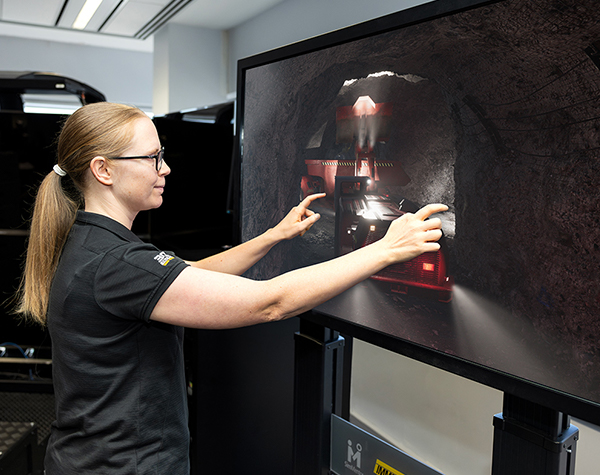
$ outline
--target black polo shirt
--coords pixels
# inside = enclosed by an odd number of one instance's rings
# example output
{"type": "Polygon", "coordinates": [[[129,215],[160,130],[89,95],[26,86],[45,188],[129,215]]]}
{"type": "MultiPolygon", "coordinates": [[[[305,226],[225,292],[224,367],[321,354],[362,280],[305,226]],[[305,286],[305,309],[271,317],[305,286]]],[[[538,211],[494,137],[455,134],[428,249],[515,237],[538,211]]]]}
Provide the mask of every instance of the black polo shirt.
{"type": "Polygon", "coordinates": [[[164,292],[186,266],[185,262],[143,242],[124,226],[105,216],[80,211],[68,237],[52,285],[48,314],[48,326],[52,341],[53,373],[57,412],[48,447],[45,463],[46,475],[120,474],[154,474],[185,475],[189,474],[187,412],[182,345],[183,328],[150,321],[152,310],[164,292]]]}

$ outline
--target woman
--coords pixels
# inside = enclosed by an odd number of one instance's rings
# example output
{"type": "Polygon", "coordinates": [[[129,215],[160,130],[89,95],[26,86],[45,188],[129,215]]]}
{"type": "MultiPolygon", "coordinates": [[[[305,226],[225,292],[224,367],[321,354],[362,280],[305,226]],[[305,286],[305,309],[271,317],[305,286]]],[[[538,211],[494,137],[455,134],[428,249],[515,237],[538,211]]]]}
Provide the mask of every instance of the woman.
{"type": "Polygon", "coordinates": [[[424,252],[437,250],[441,232],[439,219],[427,219],[431,214],[447,209],[442,205],[429,205],[413,215],[406,215],[392,224],[387,235],[378,242],[337,259],[259,282],[239,277],[279,242],[304,233],[320,218],[307,207],[321,195],[308,196],[276,226],[256,238],[208,259],[187,263],[139,240],[130,230],[138,212],[161,206],[166,176],[170,173],[154,124],[138,109],[118,104],[100,103],[81,107],[65,123],[58,141],[58,163],[40,185],[33,216],[25,272],[20,292],[19,312],[47,325],[52,339],[53,371],[57,409],[45,461],[46,474],[185,474],[189,472],[187,418],[182,353],[182,327],[213,329],[230,328],[278,320],[297,315],[329,299],[393,263],[408,260],[424,252]]]}

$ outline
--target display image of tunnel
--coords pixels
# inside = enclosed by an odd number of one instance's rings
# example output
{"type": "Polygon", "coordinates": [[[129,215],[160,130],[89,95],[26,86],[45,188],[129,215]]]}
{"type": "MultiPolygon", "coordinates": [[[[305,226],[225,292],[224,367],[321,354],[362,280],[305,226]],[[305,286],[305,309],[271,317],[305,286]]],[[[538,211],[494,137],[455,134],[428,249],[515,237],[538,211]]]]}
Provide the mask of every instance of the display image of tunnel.
{"type": "Polygon", "coordinates": [[[507,0],[247,69],[244,82],[241,215],[243,240],[250,239],[272,226],[307,194],[324,191],[328,195],[311,206],[322,217],[303,237],[279,245],[246,275],[257,280],[332,258],[373,242],[384,234],[391,220],[433,201],[448,204],[449,210],[441,215],[444,234],[440,251],[386,269],[316,309],[320,312],[600,404],[600,17],[595,0],[507,0]]]}

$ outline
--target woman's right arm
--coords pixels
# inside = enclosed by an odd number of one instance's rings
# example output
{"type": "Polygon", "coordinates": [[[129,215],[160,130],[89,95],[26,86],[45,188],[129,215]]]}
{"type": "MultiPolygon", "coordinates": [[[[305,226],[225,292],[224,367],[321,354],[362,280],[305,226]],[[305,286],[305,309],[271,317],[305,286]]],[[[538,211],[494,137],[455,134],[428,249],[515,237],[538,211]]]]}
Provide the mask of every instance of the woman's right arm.
{"type": "Polygon", "coordinates": [[[409,260],[425,252],[433,252],[439,249],[438,241],[441,236],[441,223],[439,219],[426,219],[433,214],[447,210],[445,205],[434,204],[426,206],[414,214],[406,214],[393,222],[384,238],[370,245],[326,262],[292,271],[266,281],[255,281],[233,275],[209,271],[192,267],[186,268],[175,280],[163,295],[153,310],[151,319],[186,327],[212,329],[232,328],[285,319],[307,311],[341,293],[391,264],[409,260]]]}

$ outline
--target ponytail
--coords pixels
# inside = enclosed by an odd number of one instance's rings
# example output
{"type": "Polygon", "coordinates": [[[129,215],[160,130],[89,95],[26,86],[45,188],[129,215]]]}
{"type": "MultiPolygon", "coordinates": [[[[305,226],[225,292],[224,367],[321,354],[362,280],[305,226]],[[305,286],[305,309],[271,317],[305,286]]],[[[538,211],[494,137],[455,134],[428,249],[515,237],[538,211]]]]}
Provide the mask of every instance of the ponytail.
{"type": "Polygon", "coordinates": [[[132,123],[142,117],[148,117],[140,110],[132,106],[102,102],[87,105],[79,109],[66,120],[58,140],[58,163],[42,182],[37,193],[31,225],[24,272],[17,294],[17,305],[16,312],[45,326],[52,283],[64,245],[75,220],[78,209],[83,208],[86,183],[89,178],[89,163],[96,156],[119,156],[127,149],[132,138],[132,123]]]}
{"type": "Polygon", "coordinates": [[[43,325],[45,324],[52,280],[57,267],[60,256],[70,230],[74,222],[79,205],[77,201],[67,195],[60,182],[69,178],[60,176],[53,170],[45,178],[40,185],[36,198],[30,230],[24,274],[19,288],[17,312],[30,318],[43,325]]]}

